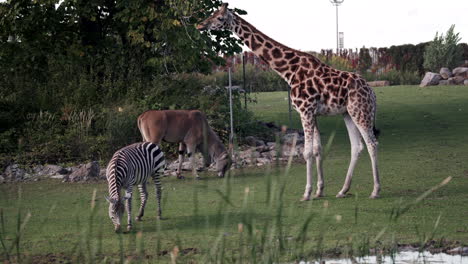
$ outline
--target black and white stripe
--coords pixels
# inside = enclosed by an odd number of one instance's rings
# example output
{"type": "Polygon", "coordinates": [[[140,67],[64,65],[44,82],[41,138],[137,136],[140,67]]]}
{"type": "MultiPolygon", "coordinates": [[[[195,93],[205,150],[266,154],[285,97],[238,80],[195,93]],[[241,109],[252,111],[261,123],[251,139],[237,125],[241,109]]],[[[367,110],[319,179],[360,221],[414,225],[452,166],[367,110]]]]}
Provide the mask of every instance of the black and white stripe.
{"type": "Polygon", "coordinates": [[[115,226],[117,231],[120,227],[120,218],[123,211],[123,203],[125,200],[125,207],[128,217],[128,224],[127,229],[131,229],[132,224],[131,211],[132,189],[134,185],[138,186],[140,192],[141,202],[139,213],[135,220],[140,220],[144,213],[144,208],[146,204],[148,194],[146,188],[146,184],[149,176],[152,176],[156,189],[156,194],[158,205],[158,217],[161,217],[161,178],[165,165],[164,155],[158,145],[148,142],[136,143],[125,147],[117,151],[113,156],[107,167],[106,175],[108,184],[110,199],[109,215],[115,226]],[[120,190],[125,188],[125,196],[121,198],[120,190]]]}

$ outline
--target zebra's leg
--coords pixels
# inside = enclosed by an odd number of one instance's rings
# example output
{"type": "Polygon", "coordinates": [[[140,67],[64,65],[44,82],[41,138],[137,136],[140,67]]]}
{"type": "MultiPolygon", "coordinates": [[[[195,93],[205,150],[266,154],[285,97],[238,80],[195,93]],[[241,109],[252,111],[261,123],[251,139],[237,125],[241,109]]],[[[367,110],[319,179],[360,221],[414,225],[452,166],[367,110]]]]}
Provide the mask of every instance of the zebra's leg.
{"type": "Polygon", "coordinates": [[[141,203],[140,206],[139,213],[135,219],[137,221],[141,221],[141,220],[144,215],[144,211],[147,200],[148,195],[146,187],[146,183],[138,185],[138,186],[140,194],[141,203]]]}
{"type": "Polygon", "coordinates": [[[158,206],[157,218],[161,220],[162,220],[161,198],[162,196],[161,179],[162,173],[163,172],[159,171],[152,175],[153,180],[155,184],[156,193],[156,197],[158,206]]]}
{"type": "Polygon", "coordinates": [[[185,151],[185,146],[183,142],[180,142],[179,147],[179,153],[178,160],[179,162],[177,172],[177,178],[180,179],[184,179],[184,176],[181,175],[182,171],[182,167],[183,159],[185,151]]]}
{"type": "Polygon", "coordinates": [[[130,187],[126,190],[125,201],[125,207],[127,211],[127,231],[130,231],[132,227],[131,207],[132,201],[132,187],[130,187]]]}

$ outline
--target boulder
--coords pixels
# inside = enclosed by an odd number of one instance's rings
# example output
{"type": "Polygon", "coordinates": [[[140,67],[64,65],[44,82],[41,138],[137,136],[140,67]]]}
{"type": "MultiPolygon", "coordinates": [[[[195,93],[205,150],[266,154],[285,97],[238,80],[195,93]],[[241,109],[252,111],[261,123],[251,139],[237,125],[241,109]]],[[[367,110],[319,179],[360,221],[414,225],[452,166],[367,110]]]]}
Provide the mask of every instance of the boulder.
{"type": "Polygon", "coordinates": [[[446,80],[447,79],[453,76],[452,72],[447,68],[441,68],[439,74],[440,72],[441,77],[446,80]]]}
{"type": "Polygon", "coordinates": [[[8,166],[7,167],[2,176],[4,182],[14,182],[23,181],[28,179],[32,176],[31,175],[27,173],[25,169],[21,168],[18,164],[12,164],[8,166]]]}
{"type": "Polygon", "coordinates": [[[453,84],[457,85],[465,83],[464,82],[465,78],[461,76],[455,76],[448,79],[453,84]]]}
{"type": "Polygon", "coordinates": [[[78,182],[94,180],[98,180],[100,176],[100,170],[98,161],[94,161],[89,163],[80,165],[75,168],[73,168],[72,173],[65,177],[64,177],[63,181],[66,182],[78,182]]]}
{"type": "Polygon", "coordinates": [[[438,85],[438,84],[441,79],[441,75],[436,73],[428,72],[427,72],[424,77],[422,81],[421,82],[420,87],[424,87],[432,85],[438,85]]]}
{"type": "Polygon", "coordinates": [[[34,167],[33,172],[36,177],[47,177],[51,178],[60,179],[65,177],[65,175],[69,173],[69,170],[57,165],[51,165],[49,164],[44,166],[40,165],[34,167]]]}
{"type": "Polygon", "coordinates": [[[381,81],[371,81],[367,82],[369,86],[373,87],[377,87],[390,86],[390,82],[385,80],[381,81]]]}
{"type": "Polygon", "coordinates": [[[453,75],[456,76],[460,76],[464,78],[468,78],[468,67],[458,67],[454,69],[453,70],[453,75]]]}
{"type": "Polygon", "coordinates": [[[439,85],[454,85],[455,83],[452,78],[448,80],[441,80],[439,81],[439,85]]]}
{"type": "Polygon", "coordinates": [[[263,140],[260,140],[253,136],[247,136],[246,138],[245,136],[245,141],[247,145],[252,146],[254,147],[265,146],[265,144],[263,140]]]}
{"type": "Polygon", "coordinates": [[[294,140],[294,137],[296,137],[296,145],[299,144],[303,144],[304,142],[304,136],[302,136],[298,133],[297,132],[293,133],[289,133],[284,135],[282,139],[284,145],[292,145],[294,140]]]}

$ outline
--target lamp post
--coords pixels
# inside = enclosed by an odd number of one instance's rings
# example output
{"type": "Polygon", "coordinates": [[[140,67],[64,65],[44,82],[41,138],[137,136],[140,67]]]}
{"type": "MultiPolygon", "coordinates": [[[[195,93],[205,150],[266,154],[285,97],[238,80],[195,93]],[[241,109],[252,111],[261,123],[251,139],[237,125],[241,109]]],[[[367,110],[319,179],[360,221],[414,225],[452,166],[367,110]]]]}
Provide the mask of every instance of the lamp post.
{"type": "Polygon", "coordinates": [[[342,4],[345,1],[343,0],[330,0],[330,1],[336,8],[336,39],[337,37],[336,42],[337,47],[336,49],[337,55],[339,52],[339,40],[338,23],[338,6],[342,4]]]}

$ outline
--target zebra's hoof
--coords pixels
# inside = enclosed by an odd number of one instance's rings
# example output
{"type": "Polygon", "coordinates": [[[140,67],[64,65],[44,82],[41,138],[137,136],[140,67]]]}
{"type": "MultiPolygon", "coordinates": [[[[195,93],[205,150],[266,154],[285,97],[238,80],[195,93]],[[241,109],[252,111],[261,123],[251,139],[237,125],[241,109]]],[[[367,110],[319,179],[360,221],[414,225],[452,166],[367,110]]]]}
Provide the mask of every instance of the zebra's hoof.
{"type": "Polygon", "coordinates": [[[380,198],[380,195],[378,194],[371,194],[369,198],[371,199],[375,199],[380,198]]]}
{"type": "Polygon", "coordinates": [[[185,177],[181,175],[177,175],[177,179],[185,179],[185,177]]]}
{"type": "Polygon", "coordinates": [[[198,176],[194,179],[198,180],[202,180],[203,179],[199,176],[198,176]]]}
{"type": "Polygon", "coordinates": [[[300,201],[302,202],[303,201],[309,201],[310,199],[310,197],[302,197],[300,201]]]}
{"type": "Polygon", "coordinates": [[[135,220],[138,221],[142,221],[142,217],[137,217],[139,216],[135,217],[135,220]]]}
{"type": "Polygon", "coordinates": [[[132,230],[132,226],[128,225],[127,228],[127,232],[130,232],[132,230]]]}

